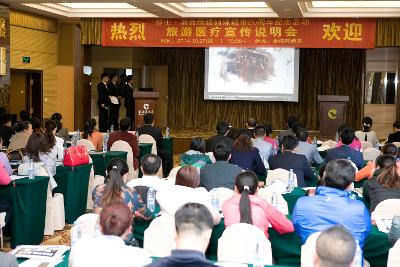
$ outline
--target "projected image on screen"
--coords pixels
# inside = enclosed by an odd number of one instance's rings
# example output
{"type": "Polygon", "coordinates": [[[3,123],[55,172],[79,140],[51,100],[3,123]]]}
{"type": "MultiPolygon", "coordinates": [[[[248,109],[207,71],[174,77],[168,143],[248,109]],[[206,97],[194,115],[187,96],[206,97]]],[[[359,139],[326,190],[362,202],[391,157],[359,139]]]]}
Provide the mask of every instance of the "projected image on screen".
{"type": "Polygon", "coordinates": [[[292,48],[211,48],[206,50],[205,87],[205,99],[214,100],[244,100],[267,101],[298,101],[298,51],[292,48]]]}

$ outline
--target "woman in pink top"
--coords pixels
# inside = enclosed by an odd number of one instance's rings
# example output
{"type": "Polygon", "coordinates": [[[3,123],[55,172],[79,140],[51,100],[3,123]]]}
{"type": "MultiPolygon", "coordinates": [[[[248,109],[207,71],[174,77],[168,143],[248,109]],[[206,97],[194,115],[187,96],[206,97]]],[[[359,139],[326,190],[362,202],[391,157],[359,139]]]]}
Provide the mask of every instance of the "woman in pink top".
{"type": "Polygon", "coordinates": [[[267,124],[264,126],[266,135],[264,138],[265,141],[269,142],[272,146],[273,150],[275,153],[275,155],[278,150],[278,144],[276,139],[269,136],[272,132],[272,126],[269,124],[267,124]]]}
{"type": "MultiPolygon", "coordinates": [[[[360,151],[361,149],[361,141],[356,137],[355,137],[352,142],[349,146],[357,151],[360,151]]],[[[339,132],[338,133],[340,137],[341,132],[346,128],[350,128],[349,127],[347,124],[343,124],[341,125],[340,125],[337,132],[339,132]]],[[[343,145],[343,144],[341,140],[340,139],[337,143],[336,147],[339,147],[343,145]]]]}
{"type": "Polygon", "coordinates": [[[233,224],[242,223],[246,223],[254,225],[264,231],[264,232],[268,239],[268,228],[270,224],[278,233],[283,234],[293,232],[294,228],[292,222],[285,217],[284,215],[265,200],[256,195],[258,188],[258,178],[252,171],[246,171],[241,173],[236,177],[235,186],[235,195],[224,203],[222,208],[225,220],[225,227],[228,227],[233,224]]]}

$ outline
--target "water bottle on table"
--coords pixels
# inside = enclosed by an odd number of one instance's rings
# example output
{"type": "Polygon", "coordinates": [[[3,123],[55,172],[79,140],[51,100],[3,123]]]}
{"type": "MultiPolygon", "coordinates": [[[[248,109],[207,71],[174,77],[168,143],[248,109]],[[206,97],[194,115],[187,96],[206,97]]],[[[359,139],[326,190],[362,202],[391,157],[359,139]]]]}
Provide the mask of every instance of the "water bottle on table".
{"type": "Polygon", "coordinates": [[[213,208],[219,211],[219,199],[218,190],[215,188],[211,190],[211,203],[213,208]]]}
{"type": "Polygon", "coordinates": [[[114,125],[112,123],[110,127],[110,132],[114,132],[114,125]]]}
{"type": "Polygon", "coordinates": [[[71,242],[71,247],[73,247],[76,243],[82,236],[82,233],[79,223],[75,222],[72,229],[71,242]]]}
{"type": "Polygon", "coordinates": [[[34,163],[32,159],[30,159],[29,162],[29,169],[28,173],[29,179],[33,179],[35,178],[34,169],[34,163]]]}
{"type": "Polygon", "coordinates": [[[253,263],[253,267],[264,267],[264,263],[262,255],[261,246],[262,241],[259,239],[258,241],[257,239],[255,254],[253,263]]]}
{"type": "Polygon", "coordinates": [[[335,141],[338,142],[339,142],[339,134],[340,133],[336,132],[335,137],[335,141]]]}
{"type": "Polygon", "coordinates": [[[271,202],[272,206],[276,208],[278,208],[278,197],[276,192],[274,191],[272,195],[271,202]]]}
{"type": "Polygon", "coordinates": [[[151,187],[148,189],[147,196],[147,208],[153,213],[155,210],[156,194],[156,192],[153,187],[151,187]]]}
{"type": "Polygon", "coordinates": [[[168,126],[166,129],[166,133],[165,137],[168,138],[170,138],[170,129],[168,126]]]}
{"type": "Polygon", "coordinates": [[[287,188],[287,192],[289,193],[293,191],[294,187],[294,176],[293,169],[291,169],[290,168],[289,173],[287,188]]]}
{"type": "Polygon", "coordinates": [[[104,135],[103,140],[103,147],[102,147],[103,149],[103,153],[106,153],[107,151],[107,145],[109,137],[109,133],[108,132],[104,135]]]}

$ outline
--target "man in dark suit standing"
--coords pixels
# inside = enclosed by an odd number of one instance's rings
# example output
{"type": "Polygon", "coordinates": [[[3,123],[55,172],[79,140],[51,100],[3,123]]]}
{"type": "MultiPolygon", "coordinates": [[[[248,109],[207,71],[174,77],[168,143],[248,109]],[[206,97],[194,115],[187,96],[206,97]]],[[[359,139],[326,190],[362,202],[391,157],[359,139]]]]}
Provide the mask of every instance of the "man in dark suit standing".
{"type": "Polygon", "coordinates": [[[128,75],[126,79],[126,84],[124,87],[125,109],[126,107],[126,117],[132,118],[131,119],[134,126],[135,124],[135,113],[134,115],[135,109],[134,99],[133,97],[134,87],[133,89],[134,80],[132,75],[128,75]]]}
{"type": "Polygon", "coordinates": [[[120,93],[118,83],[117,85],[118,79],[118,75],[114,73],[110,75],[111,81],[107,85],[110,97],[110,101],[109,118],[109,126],[113,125],[114,129],[117,130],[119,129],[118,121],[119,119],[120,98],[120,93]]]}
{"type": "Polygon", "coordinates": [[[346,128],[341,131],[340,138],[343,144],[342,146],[332,149],[328,150],[327,153],[326,159],[326,163],[334,159],[341,158],[348,159],[352,161],[357,167],[359,169],[363,168],[365,164],[364,165],[363,155],[362,153],[350,147],[350,145],[353,141],[355,137],[355,133],[353,129],[349,128],[346,128]]]}
{"type": "Polygon", "coordinates": [[[106,73],[102,73],[101,76],[101,81],[97,86],[98,96],[99,118],[99,128],[100,132],[106,132],[108,129],[109,106],[110,104],[109,93],[108,89],[107,84],[109,80],[109,75],[106,73]]]}
{"type": "Polygon", "coordinates": [[[143,134],[146,134],[151,136],[155,139],[157,148],[157,152],[158,156],[162,159],[163,166],[163,171],[164,177],[167,177],[172,168],[172,158],[170,154],[164,149],[163,144],[163,136],[161,130],[161,128],[157,127],[154,126],[154,116],[152,113],[148,113],[144,115],[144,125],[137,129],[139,136],[143,134]]]}
{"type": "Polygon", "coordinates": [[[282,144],[283,148],[283,153],[274,156],[269,158],[269,166],[271,170],[277,169],[279,168],[287,170],[293,169],[293,172],[296,174],[298,187],[306,187],[305,178],[312,181],[316,179],[316,177],[308,162],[306,156],[294,153],[299,143],[298,138],[291,135],[283,136],[283,140],[282,144]]]}
{"type": "Polygon", "coordinates": [[[228,147],[232,148],[233,142],[233,140],[228,137],[227,136],[229,132],[229,125],[228,123],[224,121],[219,121],[221,122],[218,122],[216,127],[217,135],[213,136],[206,140],[206,151],[209,152],[213,152],[214,150],[215,145],[224,142],[228,147]]]}

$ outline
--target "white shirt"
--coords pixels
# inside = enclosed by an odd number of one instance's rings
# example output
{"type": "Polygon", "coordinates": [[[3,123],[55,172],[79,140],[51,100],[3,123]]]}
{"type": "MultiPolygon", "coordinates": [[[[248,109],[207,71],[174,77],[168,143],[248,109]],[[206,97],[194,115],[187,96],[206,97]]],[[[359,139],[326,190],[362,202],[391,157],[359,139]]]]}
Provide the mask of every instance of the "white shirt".
{"type": "Polygon", "coordinates": [[[169,187],[171,184],[166,180],[157,176],[149,176],[143,175],[143,177],[142,178],[134,179],[128,182],[127,185],[128,187],[132,188],[138,186],[142,186],[153,187],[153,189],[157,191],[157,192],[161,190],[162,188],[169,187]]]}
{"type": "Polygon", "coordinates": [[[361,141],[366,141],[370,143],[374,146],[377,140],[377,136],[375,132],[373,131],[368,132],[356,131],[355,134],[357,138],[361,141]],[[367,137],[367,140],[365,140],[365,137],[367,137]]]}
{"type": "Polygon", "coordinates": [[[144,266],[152,262],[149,254],[144,249],[128,246],[126,246],[124,242],[120,237],[114,236],[101,235],[94,237],[79,239],[72,249],[69,259],[69,267],[85,267],[89,266],[104,267],[108,267],[112,266],[119,267],[135,267],[144,266]]]}
{"type": "Polygon", "coordinates": [[[55,145],[52,149],[52,153],[57,156],[56,157],[58,161],[62,161],[64,156],[64,139],[61,138],[57,136],[55,136],[56,141],[55,145]]]}

